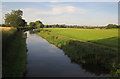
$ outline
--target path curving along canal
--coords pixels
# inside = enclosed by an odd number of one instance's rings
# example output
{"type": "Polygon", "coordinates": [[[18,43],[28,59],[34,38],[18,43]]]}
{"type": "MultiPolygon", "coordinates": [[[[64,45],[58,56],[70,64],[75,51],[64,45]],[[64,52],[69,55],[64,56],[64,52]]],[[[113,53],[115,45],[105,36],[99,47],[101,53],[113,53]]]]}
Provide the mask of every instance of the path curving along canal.
{"type": "MultiPolygon", "coordinates": [[[[99,77],[96,75],[92,73],[88,72],[79,65],[73,62],[71,62],[70,58],[66,55],[63,53],[65,52],[55,46],[36,34],[29,34],[29,32],[27,32],[27,42],[26,40],[28,52],[27,57],[27,72],[26,77],[99,77]]],[[[104,77],[109,76],[107,75],[99,75],[99,76],[104,77]]]]}

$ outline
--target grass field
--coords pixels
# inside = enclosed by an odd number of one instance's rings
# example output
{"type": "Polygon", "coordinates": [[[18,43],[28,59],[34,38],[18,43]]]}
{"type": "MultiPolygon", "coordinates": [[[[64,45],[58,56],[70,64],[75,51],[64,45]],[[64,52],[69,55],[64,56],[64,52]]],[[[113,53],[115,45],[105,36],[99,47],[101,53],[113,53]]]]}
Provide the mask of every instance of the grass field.
{"type": "Polygon", "coordinates": [[[69,37],[73,39],[87,41],[94,42],[100,44],[107,45],[108,46],[117,47],[118,45],[118,29],[82,29],[68,28],[44,28],[46,29],[51,31],[51,32],[56,34],[65,36],[69,37]]]}

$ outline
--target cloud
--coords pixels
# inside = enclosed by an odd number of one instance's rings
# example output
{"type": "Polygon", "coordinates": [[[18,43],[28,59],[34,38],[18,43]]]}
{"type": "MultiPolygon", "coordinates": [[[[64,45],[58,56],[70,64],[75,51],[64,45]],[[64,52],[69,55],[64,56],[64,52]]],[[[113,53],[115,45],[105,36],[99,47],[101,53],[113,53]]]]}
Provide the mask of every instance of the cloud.
{"type": "Polygon", "coordinates": [[[52,11],[53,14],[62,14],[66,13],[69,14],[76,13],[83,14],[87,12],[86,10],[72,6],[57,6],[53,8],[52,11]]]}
{"type": "Polygon", "coordinates": [[[24,16],[23,17],[28,23],[32,21],[35,22],[33,21],[39,20],[43,22],[45,24],[60,24],[75,25],[73,24],[80,25],[106,25],[106,24],[115,22],[116,24],[116,18],[115,18],[111,16],[106,16],[103,20],[103,17],[107,14],[103,13],[102,14],[100,13],[93,13],[92,11],[92,14],[90,9],[84,9],[79,7],[68,5],[70,6],[66,5],[68,6],[58,5],[59,4],[55,5],[49,5],[49,8],[46,8],[46,6],[43,10],[43,8],[39,9],[33,8],[25,8],[21,10],[24,12],[24,16]],[[115,19],[110,19],[110,18],[114,18],[115,19]]]}
{"type": "Polygon", "coordinates": [[[34,14],[39,15],[58,15],[66,13],[68,14],[75,13],[83,14],[87,12],[86,10],[72,6],[53,6],[51,10],[43,10],[31,8],[27,8],[21,9],[25,12],[31,13],[32,12],[33,13],[34,11],[34,14]]]}
{"type": "Polygon", "coordinates": [[[48,10],[44,9],[45,10],[41,9],[31,8],[25,8],[21,10],[24,12],[23,18],[24,18],[29,22],[33,21],[38,20],[42,17],[42,19],[48,19],[50,17],[55,18],[59,16],[63,16],[65,13],[66,15],[73,14],[83,14],[87,13],[87,10],[73,6],[50,6],[51,9],[48,10]],[[44,16],[46,17],[43,17],[44,16]]]}

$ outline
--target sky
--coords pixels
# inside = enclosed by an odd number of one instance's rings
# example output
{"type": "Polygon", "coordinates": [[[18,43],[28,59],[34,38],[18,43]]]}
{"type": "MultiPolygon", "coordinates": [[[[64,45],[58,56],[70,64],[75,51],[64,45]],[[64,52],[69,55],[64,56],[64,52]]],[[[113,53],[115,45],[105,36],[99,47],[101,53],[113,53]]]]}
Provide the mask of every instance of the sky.
{"type": "Polygon", "coordinates": [[[101,26],[109,24],[118,24],[118,2],[62,2],[52,1],[50,2],[2,2],[2,16],[3,18],[5,14],[11,12],[11,10],[17,10],[19,9],[23,11],[23,17],[29,24],[29,22],[33,22],[37,20],[39,20],[43,22],[45,24],[59,24],[76,25],[80,25],[97,26],[101,26]]]}
{"type": "Polygon", "coordinates": [[[119,0],[0,0],[3,2],[119,2],[119,0]]]}

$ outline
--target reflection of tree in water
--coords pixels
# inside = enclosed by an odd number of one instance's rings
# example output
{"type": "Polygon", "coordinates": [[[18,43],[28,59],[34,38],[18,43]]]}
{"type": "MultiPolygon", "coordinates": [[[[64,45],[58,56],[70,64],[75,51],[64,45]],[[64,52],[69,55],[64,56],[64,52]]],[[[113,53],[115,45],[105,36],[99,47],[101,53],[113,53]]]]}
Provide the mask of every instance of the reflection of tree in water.
{"type": "Polygon", "coordinates": [[[65,54],[69,56],[72,62],[75,62],[81,65],[82,68],[86,70],[86,72],[90,72],[91,73],[100,76],[98,75],[109,74],[112,72],[113,68],[113,63],[115,63],[115,60],[117,56],[115,53],[116,53],[116,51],[109,48],[107,48],[96,46],[81,42],[77,41],[71,41],[67,44],[62,46],[62,48],[65,52],[65,54]]]}

